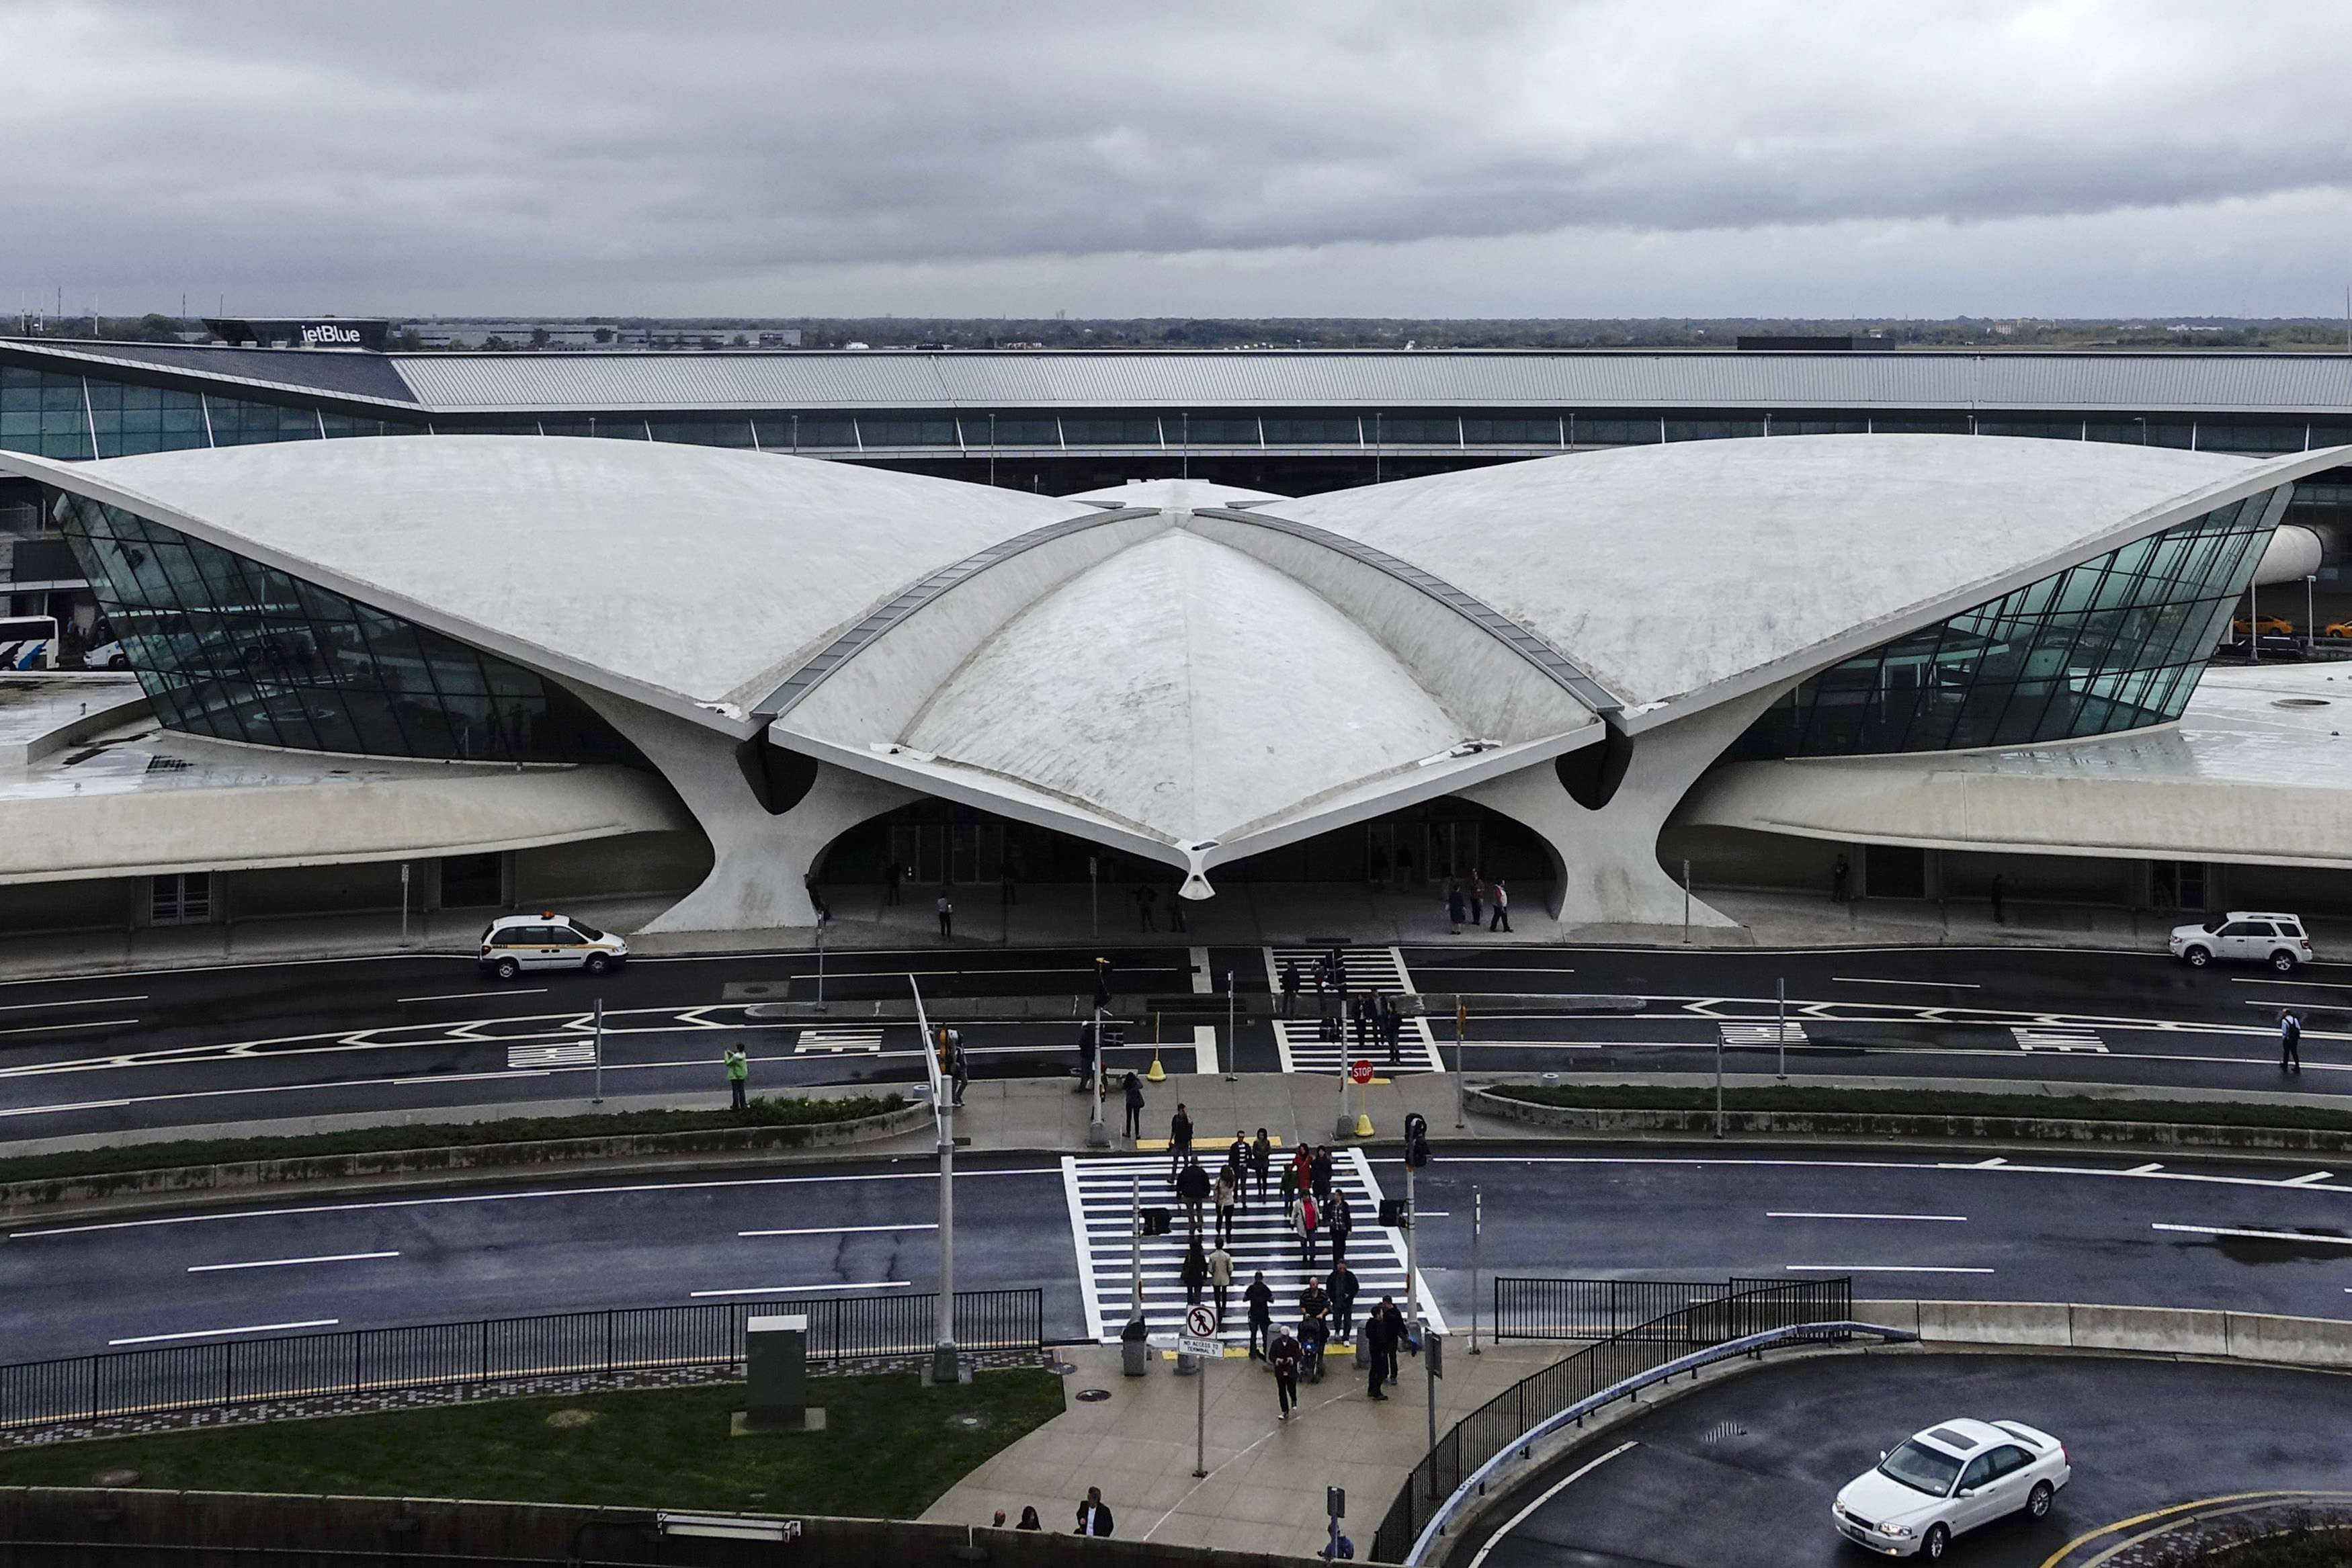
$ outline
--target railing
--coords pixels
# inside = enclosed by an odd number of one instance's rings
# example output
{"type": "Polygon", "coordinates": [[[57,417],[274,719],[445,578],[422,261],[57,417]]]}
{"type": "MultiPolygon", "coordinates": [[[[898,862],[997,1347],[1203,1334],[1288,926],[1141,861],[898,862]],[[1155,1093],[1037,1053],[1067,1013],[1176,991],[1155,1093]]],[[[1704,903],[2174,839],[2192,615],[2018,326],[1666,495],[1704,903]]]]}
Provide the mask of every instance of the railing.
{"type": "MultiPolygon", "coordinates": [[[[925,1293],[611,1310],[177,1346],[0,1366],[0,1427],[23,1427],[308,1396],[407,1389],[542,1375],[722,1365],[742,1361],[746,1320],[783,1312],[808,1317],[807,1355],[812,1363],[929,1354],[935,1343],[939,1297],[925,1293]]],[[[1042,1290],[957,1291],[954,1308],[957,1343],[965,1351],[1033,1350],[1043,1346],[1042,1290]]]]}
{"type": "Polygon", "coordinates": [[[1603,1339],[1662,1321],[1684,1308],[1719,1298],[1754,1281],[1712,1282],[1497,1277],[1493,1281],[1493,1336],[1497,1342],[1515,1339],[1603,1339]]]}
{"type": "MultiPolygon", "coordinates": [[[[1411,1472],[1375,1533],[1370,1556],[1384,1563],[1403,1563],[1425,1525],[1473,1473],[1543,1422],[1594,1396],[1671,1363],[1696,1347],[1725,1344],[1749,1336],[1812,1323],[1843,1322],[1851,1317],[1852,1282],[1847,1279],[1768,1283],[1735,1281],[1723,1287],[1665,1286],[1677,1291],[1711,1290],[1714,1294],[1630,1325],[1521,1380],[1442,1433],[1433,1449],[1411,1472]]],[[[1563,1284],[1590,1285],[1603,1281],[1557,1281],[1563,1284]]]]}

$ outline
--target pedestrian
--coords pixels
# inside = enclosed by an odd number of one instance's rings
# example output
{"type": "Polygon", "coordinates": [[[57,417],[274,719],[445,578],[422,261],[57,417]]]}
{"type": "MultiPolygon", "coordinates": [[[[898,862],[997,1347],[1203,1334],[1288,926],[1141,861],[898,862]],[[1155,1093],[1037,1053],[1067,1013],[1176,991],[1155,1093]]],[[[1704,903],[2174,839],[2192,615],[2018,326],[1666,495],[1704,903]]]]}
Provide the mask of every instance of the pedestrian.
{"type": "Polygon", "coordinates": [[[1320,1383],[1324,1370],[1324,1354],[1329,1337],[1328,1322],[1321,1317],[1303,1318],[1297,1332],[1301,1345],[1304,1375],[1309,1383],[1320,1383]]]}
{"type": "Polygon", "coordinates": [[[1317,1147],[1309,1164],[1309,1186],[1318,1202],[1328,1206],[1331,1195],[1333,1181],[1333,1155],[1328,1145],[1317,1147]]]}
{"type": "Polygon", "coordinates": [[[1221,1240],[1208,1254],[1211,1287],[1213,1292],[1215,1308],[1221,1328],[1226,1322],[1229,1308],[1229,1298],[1234,1271],[1232,1254],[1221,1240]]]}
{"type": "Polygon", "coordinates": [[[1460,935],[1465,912],[1465,899],[1463,890],[1458,881],[1449,881],[1445,899],[1451,934],[1460,935]]]}
{"type": "Polygon", "coordinates": [[[1297,965],[1295,960],[1286,960],[1280,972],[1281,1016],[1286,1019],[1295,1018],[1297,998],[1300,985],[1297,965]]]}
{"type": "Polygon", "coordinates": [[[1382,1021],[1390,1065],[1394,1066],[1401,1065],[1401,1049],[1402,1016],[1392,1000],[1384,1000],[1382,1021]]]}
{"type": "Polygon", "coordinates": [[[1294,1176],[1290,1191],[1294,1193],[1311,1190],[1314,1145],[1302,1144],[1294,1153],[1291,1162],[1294,1176]]]}
{"type": "Polygon", "coordinates": [[[748,1056],[741,1046],[730,1046],[724,1055],[726,1073],[730,1087],[731,1108],[736,1111],[747,1110],[748,1075],[748,1056]]]}
{"type": "Polygon", "coordinates": [[[1304,1355],[1303,1347],[1287,1327],[1276,1330],[1268,1353],[1268,1359],[1276,1378],[1279,1411],[1278,1419],[1286,1423],[1298,1402],[1297,1378],[1304,1355]]]}
{"type": "Polygon", "coordinates": [[[1108,1539],[1113,1534],[1113,1516],[1102,1499],[1100,1488],[1097,1486],[1088,1489],[1086,1500],[1076,1510],[1076,1534],[1108,1539]]]}
{"type": "Polygon", "coordinates": [[[1171,1176],[1171,1182],[1191,1156],[1193,1140],[1193,1126],[1186,1106],[1181,1102],[1171,1118],[1170,1133],[1171,1176]]]}
{"type": "Polygon", "coordinates": [[[1991,880],[1989,894],[1991,912],[1996,924],[2005,924],[2004,903],[2005,886],[2003,877],[1997,873],[1991,880]]]}
{"type": "Polygon", "coordinates": [[[1024,1505],[1019,1521],[1015,1528],[1021,1531],[1042,1531],[1042,1521],[1034,1505],[1024,1505]]]}
{"type": "Polygon", "coordinates": [[[1333,1331],[1339,1339],[1349,1340],[1353,1338],[1354,1307],[1360,1286],[1357,1276],[1346,1265],[1343,1258],[1337,1256],[1335,1249],[1335,1263],[1325,1281],[1326,1291],[1330,1301],[1333,1331]]]}
{"type": "Polygon", "coordinates": [[[1383,1296],[1379,1304],[1367,1318],[1364,1333],[1368,1352],[1369,1372],[1368,1398],[1377,1401],[1385,1401],[1384,1382],[1394,1381],[1390,1371],[1395,1365],[1401,1333],[1401,1319],[1391,1297],[1383,1296]]]}
{"type": "Polygon", "coordinates": [[[1320,1280],[1310,1277],[1301,1292],[1298,1306],[1302,1333],[1310,1322],[1327,1324],[1330,1309],[1330,1299],[1320,1280]]]}
{"type": "Polygon", "coordinates": [[[1234,1174],[1236,1190],[1236,1206],[1239,1212],[1246,1213],[1248,1176],[1251,1166],[1251,1148],[1245,1134],[1237,1128],[1234,1139],[1228,1150],[1228,1164],[1234,1174]]]}
{"type": "Polygon", "coordinates": [[[1188,1305],[1198,1305],[1210,1277],[1209,1263],[1197,1232],[1192,1239],[1180,1270],[1180,1280],[1185,1290],[1188,1305]]]}
{"type": "Polygon", "coordinates": [[[1350,1019],[1352,1023],[1357,1053],[1360,1055],[1365,1051],[1371,1019],[1375,1009],[1370,998],[1361,998],[1349,1001],[1349,1008],[1350,1019]]]}
{"type": "Polygon", "coordinates": [[[1486,894],[1486,886],[1481,874],[1475,867],[1472,869],[1469,893],[1469,925],[1475,929],[1480,925],[1482,919],[1482,907],[1486,894]]]}
{"type": "Polygon", "coordinates": [[[1125,1113],[1124,1134],[1132,1142],[1139,1139],[1141,1117],[1146,1103],[1142,1082],[1139,1074],[1130,1069],[1122,1080],[1125,1113]]]}
{"type": "Polygon", "coordinates": [[[1507,888],[1502,880],[1498,879],[1492,889],[1492,915],[1488,930],[1511,931],[1508,912],[1509,900],[1507,888]]]}
{"type": "Polygon", "coordinates": [[[1153,911],[1156,894],[1150,886],[1139,884],[1133,892],[1139,912],[1140,929],[1145,932],[1153,932],[1157,930],[1153,911]]]}
{"type": "Polygon", "coordinates": [[[1292,1210],[1293,1228],[1299,1240],[1304,1266],[1311,1271],[1317,1265],[1317,1239],[1319,1228],[1319,1214],[1313,1193],[1302,1191],[1294,1201],[1292,1210]]]}
{"type": "Polygon", "coordinates": [[[900,888],[901,868],[894,862],[888,866],[886,896],[886,904],[896,906],[901,902],[900,888]]]}
{"type": "Polygon", "coordinates": [[[971,1074],[969,1059],[962,1043],[960,1030],[948,1030],[950,1067],[953,1089],[952,1105],[959,1108],[963,1105],[971,1074]]]}
{"type": "Polygon", "coordinates": [[[1352,1230],[1352,1218],[1351,1207],[1344,1189],[1334,1187],[1329,1194],[1326,1204],[1325,1223],[1331,1240],[1335,1265],[1344,1266],[1348,1242],[1352,1230]]]}
{"type": "Polygon", "coordinates": [[[1850,874],[1850,865],[1846,855],[1842,852],[1836,858],[1832,869],[1832,904],[1843,904],[1848,901],[1848,882],[1850,874]]]}
{"type": "Polygon", "coordinates": [[[1099,956],[1095,959],[1095,983],[1093,1007],[1097,1011],[1108,1009],[1111,999],[1111,966],[1108,957],[1099,956]]]}
{"type": "Polygon", "coordinates": [[[953,904],[944,893],[938,897],[935,905],[940,935],[944,938],[950,938],[952,935],[953,904]]]}
{"type": "Polygon", "coordinates": [[[1272,1291],[1265,1281],[1263,1270],[1258,1270],[1244,1293],[1249,1329],[1249,1354],[1253,1359],[1262,1358],[1262,1340],[1270,1340],[1272,1291]]]}
{"type": "Polygon", "coordinates": [[[1230,1242],[1237,1192],[1243,1179],[1237,1167],[1229,1161],[1215,1179],[1213,1195],[1216,1214],[1216,1238],[1218,1245],[1223,1246],[1230,1242]]]}
{"type": "Polygon", "coordinates": [[[2282,1053],[2280,1069],[2299,1073],[2301,1070],[2299,1045],[2303,1030],[2301,1019],[2295,1012],[2289,1010],[2281,1013],[2279,1023],[2282,1053]]]}
{"type": "Polygon", "coordinates": [[[1332,986],[1330,956],[1327,953],[1318,956],[1315,962],[1314,975],[1318,1001],[1328,995],[1332,986]]]}
{"type": "Polygon", "coordinates": [[[1200,1162],[1188,1156],[1176,1179],[1177,1191],[1185,1207],[1188,1223],[1196,1243],[1202,1228],[1203,1206],[1212,1193],[1212,1181],[1200,1162]]]}
{"type": "Polygon", "coordinates": [[[1272,1155],[1272,1144],[1266,1128],[1260,1126],[1251,1148],[1251,1169],[1255,1176],[1258,1197],[1262,1202],[1265,1197],[1265,1189],[1269,1181],[1272,1155]]]}

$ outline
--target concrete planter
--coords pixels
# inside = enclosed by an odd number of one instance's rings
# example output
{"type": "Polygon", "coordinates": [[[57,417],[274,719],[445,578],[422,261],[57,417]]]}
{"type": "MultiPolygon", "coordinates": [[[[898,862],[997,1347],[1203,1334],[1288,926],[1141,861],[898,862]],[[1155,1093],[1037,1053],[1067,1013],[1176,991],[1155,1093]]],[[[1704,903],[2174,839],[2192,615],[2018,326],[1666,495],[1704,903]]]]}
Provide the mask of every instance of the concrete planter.
{"type": "Polygon", "coordinates": [[[919,1104],[862,1118],[797,1125],[731,1127],[671,1133],[381,1151],[45,1178],[0,1186],[0,1215],[13,1216],[61,1205],[138,1197],[260,1190],[303,1184],[371,1180],[423,1174],[524,1170],[550,1166],[669,1158],[689,1155],[816,1149],[887,1138],[930,1124],[930,1107],[919,1104]]]}
{"type": "MultiPolygon", "coordinates": [[[[1924,1138],[2265,1151],[2338,1155],[2352,1153],[2352,1130],[2248,1127],[2158,1122],[1838,1112],[1729,1111],[1722,1118],[1726,1135],[1877,1139],[1924,1138]]],[[[1554,1107],[1508,1098],[1483,1089],[1471,1091],[1471,1100],[1480,1113],[1528,1125],[1602,1134],[1634,1133],[1711,1134],[1716,1124],[1712,1110],[1554,1107]]]]}

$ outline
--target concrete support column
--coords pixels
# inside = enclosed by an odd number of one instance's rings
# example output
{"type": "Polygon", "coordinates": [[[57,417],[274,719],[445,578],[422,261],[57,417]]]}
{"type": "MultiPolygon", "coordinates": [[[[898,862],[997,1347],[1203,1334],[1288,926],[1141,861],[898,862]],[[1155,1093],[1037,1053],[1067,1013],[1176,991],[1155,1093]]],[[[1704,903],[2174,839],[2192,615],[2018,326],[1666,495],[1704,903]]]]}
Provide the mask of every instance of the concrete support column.
{"type": "MultiPolygon", "coordinates": [[[[1777,688],[1750,695],[1629,737],[1629,757],[1621,780],[1599,808],[1587,807],[1570,795],[1552,763],[1545,763],[1462,790],[1461,795],[1519,821],[1542,838],[1555,861],[1551,914],[1565,925],[1681,925],[1685,895],[1676,875],[1657,862],[1659,831],[1694,783],[1778,695],[1777,688]]],[[[1689,912],[1694,926],[1729,927],[1738,924],[1695,897],[1689,912]]]]}
{"type": "Polygon", "coordinates": [[[850,827],[920,798],[912,789],[826,764],[818,764],[814,781],[804,796],[782,812],[772,814],[755,793],[738,759],[741,741],[721,731],[605,694],[584,690],[580,693],[658,768],[711,841],[715,862],[703,883],[643,928],[650,932],[738,930],[814,925],[814,913],[804,884],[825,847],[850,827]]]}

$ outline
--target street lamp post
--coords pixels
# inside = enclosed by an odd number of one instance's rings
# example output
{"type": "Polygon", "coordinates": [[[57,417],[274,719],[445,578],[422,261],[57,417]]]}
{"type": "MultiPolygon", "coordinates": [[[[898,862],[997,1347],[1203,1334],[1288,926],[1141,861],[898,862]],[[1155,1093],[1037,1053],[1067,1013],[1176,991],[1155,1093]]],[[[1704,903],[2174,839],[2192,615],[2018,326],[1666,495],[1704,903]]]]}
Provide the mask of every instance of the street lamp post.
{"type": "Polygon", "coordinates": [[[939,1270],[937,1340],[926,1382],[950,1385],[964,1382],[969,1375],[961,1366],[955,1339],[953,1262],[953,1166],[952,1098],[914,975],[908,976],[923,1043],[923,1054],[933,1107],[940,1167],[939,1270]]]}

